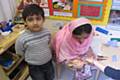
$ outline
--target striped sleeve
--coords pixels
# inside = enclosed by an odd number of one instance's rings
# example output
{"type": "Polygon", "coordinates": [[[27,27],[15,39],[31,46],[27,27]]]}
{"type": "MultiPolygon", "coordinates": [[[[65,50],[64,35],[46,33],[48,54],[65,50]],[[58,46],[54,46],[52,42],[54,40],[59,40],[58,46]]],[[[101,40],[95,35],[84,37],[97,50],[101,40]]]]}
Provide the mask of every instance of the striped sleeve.
{"type": "Polygon", "coordinates": [[[19,38],[16,40],[15,47],[16,54],[24,55],[24,49],[22,41],[21,42],[19,38]]]}

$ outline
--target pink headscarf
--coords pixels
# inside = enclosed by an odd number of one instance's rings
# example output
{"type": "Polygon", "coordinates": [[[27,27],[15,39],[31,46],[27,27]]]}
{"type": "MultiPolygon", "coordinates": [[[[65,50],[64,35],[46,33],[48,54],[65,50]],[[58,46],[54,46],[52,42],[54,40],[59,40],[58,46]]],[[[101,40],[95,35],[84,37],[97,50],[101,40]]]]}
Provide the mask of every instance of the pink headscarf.
{"type": "Polygon", "coordinates": [[[90,44],[92,40],[93,34],[92,35],[93,31],[91,32],[90,36],[86,39],[85,40],[82,44],[81,44],[72,37],[72,31],[76,28],[81,25],[87,24],[91,24],[89,20],[85,18],[79,18],[77,19],[76,19],[72,21],[66,25],[59,31],[57,33],[55,36],[55,37],[52,44],[54,49],[56,53],[57,61],[60,62],[61,62],[65,60],[69,60],[68,61],[72,59],[76,58],[81,55],[85,54],[88,50],[90,46],[90,44]]]}

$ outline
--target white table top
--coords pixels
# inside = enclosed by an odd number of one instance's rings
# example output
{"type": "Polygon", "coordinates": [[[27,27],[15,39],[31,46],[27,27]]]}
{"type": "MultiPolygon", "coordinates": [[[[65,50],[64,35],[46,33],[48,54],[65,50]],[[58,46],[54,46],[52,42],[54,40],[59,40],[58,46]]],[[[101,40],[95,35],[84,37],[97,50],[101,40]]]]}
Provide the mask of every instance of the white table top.
{"type": "Polygon", "coordinates": [[[98,55],[107,56],[109,58],[106,60],[100,61],[103,65],[107,65],[117,69],[120,69],[120,47],[116,47],[108,46],[105,45],[107,39],[102,37],[95,37],[95,38],[92,43],[92,48],[94,52],[94,54],[95,52],[97,56],[98,55]],[[115,61],[113,58],[114,55],[115,61]]]}

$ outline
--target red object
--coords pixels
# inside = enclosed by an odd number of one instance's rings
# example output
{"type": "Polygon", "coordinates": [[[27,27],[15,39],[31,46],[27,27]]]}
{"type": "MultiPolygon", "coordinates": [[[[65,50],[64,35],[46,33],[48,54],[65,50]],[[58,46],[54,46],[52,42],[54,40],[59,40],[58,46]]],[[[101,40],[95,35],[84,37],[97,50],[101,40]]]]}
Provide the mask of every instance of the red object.
{"type": "Polygon", "coordinates": [[[80,7],[80,16],[86,16],[95,17],[99,17],[100,15],[100,6],[87,6],[83,5],[81,6],[80,7]]]}
{"type": "Polygon", "coordinates": [[[50,15],[53,15],[53,9],[52,0],[48,0],[48,5],[49,3],[48,8],[49,6],[50,15]]]}

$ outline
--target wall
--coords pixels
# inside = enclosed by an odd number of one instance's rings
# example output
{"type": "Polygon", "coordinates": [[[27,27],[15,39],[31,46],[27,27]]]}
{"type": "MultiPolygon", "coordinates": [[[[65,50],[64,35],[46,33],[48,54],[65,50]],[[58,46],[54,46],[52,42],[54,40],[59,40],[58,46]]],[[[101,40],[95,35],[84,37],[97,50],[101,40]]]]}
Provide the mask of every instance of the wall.
{"type": "Polygon", "coordinates": [[[4,20],[8,20],[13,18],[15,14],[16,4],[16,0],[0,0],[0,21],[4,20]]]}
{"type": "Polygon", "coordinates": [[[60,20],[48,19],[46,18],[44,25],[44,27],[46,27],[50,30],[52,34],[56,33],[59,29],[59,27],[64,25],[68,22],[70,21],[60,20]]]}

